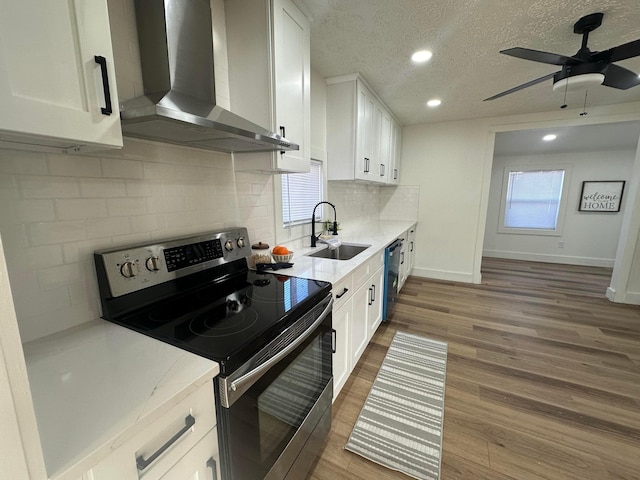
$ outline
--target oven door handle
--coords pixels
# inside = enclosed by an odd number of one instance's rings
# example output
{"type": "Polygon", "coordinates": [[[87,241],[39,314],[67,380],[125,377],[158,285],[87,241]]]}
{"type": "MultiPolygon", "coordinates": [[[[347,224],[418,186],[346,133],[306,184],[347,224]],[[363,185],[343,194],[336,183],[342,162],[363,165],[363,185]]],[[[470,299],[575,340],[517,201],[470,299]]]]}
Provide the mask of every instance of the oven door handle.
{"type": "Polygon", "coordinates": [[[248,372],[232,382],[229,388],[234,392],[242,388],[244,384],[251,382],[288,355],[307,339],[313,332],[324,320],[330,312],[333,304],[333,297],[331,297],[327,305],[323,311],[310,327],[294,341],[267,361],[256,368],[248,372]]]}

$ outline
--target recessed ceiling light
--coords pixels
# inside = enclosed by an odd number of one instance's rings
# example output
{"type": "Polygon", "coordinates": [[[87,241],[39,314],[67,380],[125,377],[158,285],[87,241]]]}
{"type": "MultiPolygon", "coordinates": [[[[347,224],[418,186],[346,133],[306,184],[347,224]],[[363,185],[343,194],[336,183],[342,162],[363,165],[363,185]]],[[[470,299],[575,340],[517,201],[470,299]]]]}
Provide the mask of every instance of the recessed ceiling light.
{"type": "Polygon", "coordinates": [[[422,51],[417,51],[413,54],[411,58],[413,62],[420,63],[422,63],[428,61],[432,56],[433,55],[431,51],[425,50],[420,50],[422,51]]]}
{"type": "Polygon", "coordinates": [[[431,107],[435,107],[439,106],[442,102],[441,100],[437,99],[432,99],[427,102],[427,106],[431,107]]]}
{"type": "Polygon", "coordinates": [[[547,135],[546,135],[542,138],[544,142],[545,141],[552,141],[556,139],[558,137],[554,134],[549,134],[547,135]]]}

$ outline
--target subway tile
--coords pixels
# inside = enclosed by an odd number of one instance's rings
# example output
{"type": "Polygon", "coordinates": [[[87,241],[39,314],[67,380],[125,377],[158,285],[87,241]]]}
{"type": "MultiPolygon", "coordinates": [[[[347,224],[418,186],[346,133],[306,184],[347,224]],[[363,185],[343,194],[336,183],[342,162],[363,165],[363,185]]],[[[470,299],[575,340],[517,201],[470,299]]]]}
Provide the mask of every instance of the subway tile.
{"type": "Polygon", "coordinates": [[[80,263],[74,263],[72,264],[67,264],[41,269],[37,273],[39,287],[43,290],[56,287],[67,286],[72,283],[77,283],[83,280],[84,276],[80,263]]]}
{"type": "Polygon", "coordinates": [[[138,197],[127,197],[123,198],[113,198],[107,200],[107,205],[109,216],[124,216],[141,215],[146,213],[146,202],[144,198],[138,197]]]}
{"type": "Polygon", "coordinates": [[[35,223],[28,226],[29,237],[32,245],[36,246],[41,245],[49,245],[82,240],[86,238],[85,226],[83,221],[65,221],[63,222],[49,222],[35,223]]]}
{"type": "Polygon", "coordinates": [[[50,199],[30,199],[26,200],[17,200],[0,202],[0,224],[5,223],[26,223],[44,221],[51,221],[55,220],[55,215],[54,200],[50,199]]]}
{"type": "Polygon", "coordinates": [[[90,219],[100,217],[105,217],[108,215],[106,203],[104,199],[90,199],[85,198],[81,199],[59,199],[55,201],[55,205],[56,215],[58,219],[63,221],[68,220],[73,220],[90,219]]]}
{"type": "Polygon", "coordinates": [[[100,177],[102,174],[100,162],[98,158],[87,156],[55,154],[49,154],[46,156],[50,175],[81,177],[100,177]]]}
{"type": "Polygon", "coordinates": [[[68,286],[64,285],[45,290],[34,289],[32,284],[26,289],[14,288],[14,296],[16,307],[21,316],[32,316],[45,314],[48,312],[70,306],[71,304],[68,286]]]}
{"type": "Polygon", "coordinates": [[[78,179],[69,177],[41,176],[21,176],[19,178],[22,194],[24,198],[75,198],[80,196],[80,187],[78,179]]]}
{"type": "Polygon", "coordinates": [[[47,164],[45,154],[41,153],[22,151],[0,149],[0,173],[31,175],[48,175],[47,164]]]}
{"type": "Polygon", "coordinates": [[[29,246],[25,248],[13,249],[11,256],[14,263],[20,266],[21,269],[36,269],[62,265],[64,262],[61,245],[56,244],[52,245],[34,246],[29,246]]]}
{"type": "Polygon", "coordinates": [[[83,179],[80,183],[82,196],[86,198],[98,198],[121,197],[126,196],[126,184],[124,180],[114,179],[83,179]]]}
{"type": "Polygon", "coordinates": [[[107,158],[101,158],[103,177],[110,178],[115,178],[130,179],[143,178],[143,163],[140,161],[136,161],[123,159],[107,158]]]}
{"type": "Polygon", "coordinates": [[[87,239],[103,238],[108,237],[112,237],[129,234],[131,232],[129,218],[127,217],[112,217],[98,220],[90,220],[85,222],[86,233],[87,239]]]}
{"type": "Polygon", "coordinates": [[[73,263],[83,262],[92,266],[93,264],[93,255],[94,251],[112,247],[111,239],[101,239],[86,240],[75,242],[67,242],[61,245],[63,254],[64,263],[68,264],[73,263]]]}
{"type": "Polygon", "coordinates": [[[126,188],[126,195],[130,197],[151,197],[154,191],[158,191],[158,193],[161,186],[160,182],[155,184],[151,182],[142,180],[130,180],[128,178],[125,182],[126,188]]]}
{"type": "Polygon", "coordinates": [[[131,229],[132,234],[143,233],[147,233],[156,231],[163,228],[166,224],[164,218],[160,215],[139,215],[130,217],[131,229]]]}
{"type": "Polygon", "coordinates": [[[46,313],[32,316],[21,316],[19,325],[20,329],[21,339],[25,343],[81,324],[99,318],[99,307],[97,303],[92,304],[81,304],[47,311],[46,313]]]}
{"type": "Polygon", "coordinates": [[[0,174],[0,200],[5,201],[20,198],[19,189],[17,179],[15,176],[6,174],[0,174]]]}
{"type": "Polygon", "coordinates": [[[166,179],[168,180],[176,178],[176,169],[175,165],[163,163],[145,162],[143,165],[144,178],[151,179],[166,179]]]}
{"type": "Polygon", "coordinates": [[[146,199],[147,205],[147,209],[149,213],[173,213],[185,211],[185,201],[183,197],[154,197],[146,199]]]}

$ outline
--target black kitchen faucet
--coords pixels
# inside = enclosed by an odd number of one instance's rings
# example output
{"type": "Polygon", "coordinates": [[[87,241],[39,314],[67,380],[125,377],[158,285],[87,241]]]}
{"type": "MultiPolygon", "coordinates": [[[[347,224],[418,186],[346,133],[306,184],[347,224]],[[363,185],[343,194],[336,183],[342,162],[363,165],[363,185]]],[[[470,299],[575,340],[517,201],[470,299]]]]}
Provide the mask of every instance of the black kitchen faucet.
{"type": "Polygon", "coordinates": [[[325,201],[321,201],[315,205],[312,215],[312,219],[311,224],[312,224],[311,241],[311,247],[316,247],[316,242],[318,238],[316,237],[315,232],[315,212],[317,207],[322,204],[328,204],[333,208],[334,212],[334,220],[332,230],[332,235],[338,235],[338,231],[337,216],[335,207],[332,203],[325,201]]]}

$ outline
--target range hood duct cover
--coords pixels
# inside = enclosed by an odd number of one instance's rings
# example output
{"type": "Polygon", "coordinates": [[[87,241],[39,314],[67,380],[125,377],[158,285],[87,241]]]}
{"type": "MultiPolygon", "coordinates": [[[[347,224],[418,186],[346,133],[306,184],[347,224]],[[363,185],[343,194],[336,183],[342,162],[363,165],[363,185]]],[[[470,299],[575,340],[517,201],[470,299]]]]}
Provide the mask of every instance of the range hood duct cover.
{"type": "Polygon", "coordinates": [[[217,105],[216,101],[211,12],[209,0],[135,0],[135,6],[144,90],[144,96],[125,101],[120,107],[123,134],[126,136],[223,152],[253,152],[299,150],[299,146],[280,135],[245,119],[217,105]]]}

